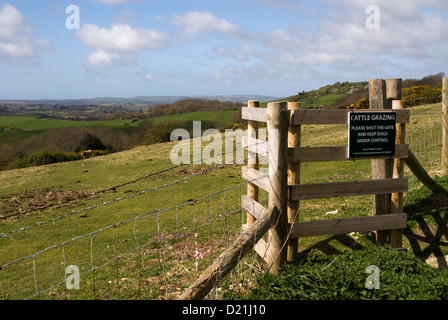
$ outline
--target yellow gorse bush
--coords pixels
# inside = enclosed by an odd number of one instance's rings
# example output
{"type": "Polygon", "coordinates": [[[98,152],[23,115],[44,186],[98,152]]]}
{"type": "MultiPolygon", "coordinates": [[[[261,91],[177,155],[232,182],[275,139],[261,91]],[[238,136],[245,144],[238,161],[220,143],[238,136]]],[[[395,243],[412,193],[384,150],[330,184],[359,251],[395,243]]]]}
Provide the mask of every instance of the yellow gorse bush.
{"type": "Polygon", "coordinates": [[[424,103],[435,103],[441,101],[441,97],[442,87],[440,86],[436,87],[432,87],[427,85],[421,85],[417,86],[413,86],[408,88],[402,88],[402,99],[407,101],[408,106],[413,106],[424,103]]]}

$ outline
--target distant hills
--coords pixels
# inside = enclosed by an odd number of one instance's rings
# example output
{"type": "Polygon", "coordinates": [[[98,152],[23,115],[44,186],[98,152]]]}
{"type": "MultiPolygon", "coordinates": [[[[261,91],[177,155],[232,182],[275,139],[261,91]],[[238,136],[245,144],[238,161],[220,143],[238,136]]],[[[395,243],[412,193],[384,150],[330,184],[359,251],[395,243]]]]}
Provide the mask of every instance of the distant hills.
{"type": "Polygon", "coordinates": [[[249,100],[258,100],[262,102],[281,99],[278,97],[259,95],[225,95],[207,96],[139,96],[127,98],[115,97],[103,97],[83,99],[49,99],[27,100],[0,100],[0,104],[19,105],[37,105],[84,106],[94,105],[99,106],[119,106],[132,108],[133,107],[139,108],[150,107],[161,104],[170,104],[179,101],[189,99],[198,99],[217,100],[221,102],[227,101],[234,102],[246,102],[249,100]]]}

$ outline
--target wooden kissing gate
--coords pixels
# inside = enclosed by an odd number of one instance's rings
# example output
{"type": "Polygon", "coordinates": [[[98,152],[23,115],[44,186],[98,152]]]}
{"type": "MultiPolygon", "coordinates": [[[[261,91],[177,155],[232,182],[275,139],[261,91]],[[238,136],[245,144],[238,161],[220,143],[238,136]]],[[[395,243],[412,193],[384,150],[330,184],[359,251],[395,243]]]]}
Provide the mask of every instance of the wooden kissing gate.
{"type": "Polygon", "coordinates": [[[376,231],[376,240],[378,244],[389,243],[393,248],[402,249],[402,230],[407,224],[407,216],[403,211],[403,193],[408,191],[408,180],[404,176],[404,162],[426,186],[434,183],[415,157],[405,142],[405,125],[410,119],[410,111],[405,109],[405,101],[401,100],[401,79],[369,79],[370,110],[356,110],[357,113],[390,112],[396,114],[395,151],[393,156],[372,158],[372,180],[300,184],[300,167],[302,162],[339,161],[356,160],[349,157],[349,146],[335,146],[301,147],[301,125],[349,124],[349,113],[354,110],[342,109],[302,109],[299,102],[276,102],[268,103],[267,108],[259,108],[259,101],[249,101],[248,106],[242,109],[242,118],[248,121],[248,135],[244,142],[248,150],[248,164],[242,168],[242,177],[248,181],[247,194],[242,196],[241,205],[247,212],[247,222],[242,233],[229,248],[222,253],[208,269],[178,299],[203,299],[217,282],[229,272],[249,250],[253,249],[267,262],[270,272],[276,274],[284,262],[294,260],[298,252],[298,238],[322,235],[330,235],[357,232],[376,231]],[[351,218],[303,222],[298,222],[300,200],[356,196],[373,195],[374,215],[351,218]],[[268,173],[264,173],[259,170],[258,153],[267,153],[268,159],[268,173]],[[263,207],[258,201],[258,192],[260,188],[269,193],[269,208],[263,207]],[[267,123],[268,141],[261,140],[257,137],[259,122],[267,123]],[[268,240],[262,238],[268,232],[268,240]],[[258,148],[249,147],[257,144],[258,148]]]}

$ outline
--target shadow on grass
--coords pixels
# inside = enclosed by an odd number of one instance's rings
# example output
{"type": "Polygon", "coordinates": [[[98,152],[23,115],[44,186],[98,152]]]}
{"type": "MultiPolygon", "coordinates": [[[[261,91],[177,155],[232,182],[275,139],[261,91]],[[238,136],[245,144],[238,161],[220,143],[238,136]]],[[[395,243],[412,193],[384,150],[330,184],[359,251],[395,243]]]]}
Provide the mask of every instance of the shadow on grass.
{"type": "Polygon", "coordinates": [[[407,228],[403,230],[403,235],[407,238],[415,256],[422,261],[426,261],[431,255],[435,256],[439,268],[448,268],[447,262],[444,256],[448,254],[448,192],[443,185],[447,183],[447,178],[438,182],[437,188],[431,188],[423,187],[417,190],[410,192],[403,211],[408,214],[408,223],[407,228]]]}
{"type": "MultiPolygon", "coordinates": [[[[346,234],[336,234],[338,235],[333,235],[306,248],[306,249],[300,251],[300,254],[308,254],[313,251],[317,250],[327,255],[338,255],[344,252],[339,249],[334,245],[335,241],[338,245],[339,248],[341,245],[352,250],[360,250],[366,247],[348,235],[346,234]]],[[[375,237],[374,233],[365,234],[366,238],[372,242],[372,244],[375,244],[375,237]]]]}
{"type": "MultiPolygon", "coordinates": [[[[407,240],[415,256],[424,262],[434,255],[439,268],[448,269],[448,264],[445,258],[448,253],[448,192],[445,188],[448,184],[448,177],[444,177],[437,180],[435,185],[410,191],[406,196],[405,201],[404,211],[408,216],[408,223],[406,229],[403,229],[403,238],[407,240]]],[[[299,253],[306,254],[316,250],[328,255],[337,255],[342,253],[340,248],[344,246],[353,250],[358,250],[366,247],[345,233],[328,237],[308,247],[299,253]]],[[[366,239],[375,245],[376,241],[375,232],[365,234],[366,239]]]]}

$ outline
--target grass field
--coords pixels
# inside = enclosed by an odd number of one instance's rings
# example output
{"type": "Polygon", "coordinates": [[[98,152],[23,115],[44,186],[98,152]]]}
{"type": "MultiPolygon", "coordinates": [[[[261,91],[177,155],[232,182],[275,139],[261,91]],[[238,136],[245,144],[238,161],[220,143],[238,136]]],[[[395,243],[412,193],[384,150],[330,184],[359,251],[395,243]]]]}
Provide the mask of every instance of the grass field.
{"type": "MultiPolygon", "coordinates": [[[[29,212],[0,222],[0,232],[7,235],[0,238],[0,266],[30,256],[0,270],[2,294],[5,299],[27,298],[60,282],[64,277],[64,266],[71,264],[79,266],[82,273],[82,290],[67,292],[61,284],[39,295],[39,299],[89,299],[103,297],[118,299],[144,298],[159,299],[169,293],[178,293],[188,285],[238,233],[245,220],[245,213],[238,209],[240,195],[246,192],[239,165],[217,166],[193,165],[183,166],[160,172],[173,166],[170,160],[170,151],[176,142],[138,147],[127,151],[84,160],[1,172],[0,211],[14,213],[29,212]],[[195,253],[199,249],[205,256],[199,260],[199,268],[195,268],[195,253]],[[182,206],[162,213],[153,210],[170,208],[192,201],[191,205],[182,206]],[[229,190],[198,200],[203,197],[228,188],[229,190]],[[127,286],[133,290],[124,290],[129,279],[136,280],[127,286]],[[98,208],[81,211],[94,206],[98,208]]],[[[425,190],[405,196],[406,204],[413,214],[404,238],[404,245],[417,255],[427,257],[435,252],[447,255],[448,250],[442,238],[446,225],[446,209],[432,208],[428,213],[423,203],[432,197],[425,190]],[[429,242],[428,232],[433,234],[433,240],[429,242]]],[[[371,214],[373,198],[365,196],[353,198],[337,198],[326,201],[312,200],[301,202],[300,221],[353,217],[371,214]],[[336,210],[339,214],[326,216],[327,212],[336,210]]],[[[302,183],[370,179],[370,160],[350,162],[302,163],[302,183]]],[[[302,252],[316,251],[329,254],[372,245],[372,234],[355,234],[317,237],[300,239],[300,248],[302,252]]],[[[303,146],[344,145],[347,141],[347,126],[318,126],[303,126],[303,146]]],[[[411,123],[408,129],[416,131],[414,139],[419,139],[419,131],[439,120],[440,104],[411,108],[411,123]]],[[[438,144],[423,150],[433,157],[428,161],[439,162],[438,144]]]]}
{"type": "MultiPolygon", "coordinates": [[[[75,121],[65,120],[43,119],[39,119],[34,117],[22,116],[0,116],[0,127],[9,127],[18,128],[24,130],[34,130],[51,129],[69,127],[79,127],[98,126],[102,125],[106,126],[119,127],[129,123],[129,120],[118,120],[96,121],[75,121]]],[[[225,124],[231,124],[231,118],[237,111],[230,110],[220,111],[201,111],[182,114],[178,114],[153,118],[154,122],[158,122],[169,119],[177,119],[185,121],[208,121],[212,122],[217,120],[221,121],[225,124]]],[[[136,124],[138,122],[133,122],[131,126],[136,124]]]]}
{"type": "MultiPolygon", "coordinates": [[[[75,121],[65,120],[43,119],[25,116],[0,116],[0,141],[0,145],[10,145],[27,139],[33,136],[41,134],[48,130],[61,128],[78,127],[84,127],[105,126],[120,130],[129,130],[127,126],[123,126],[129,122],[129,120],[92,121],[75,121]]],[[[128,125],[131,126],[136,125],[134,124],[136,123],[128,125]]]]}
{"type": "Polygon", "coordinates": [[[225,125],[229,125],[233,124],[230,118],[238,111],[230,110],[220,110],[216,111],[201,111],[193,112],[182,114],[178,114],[158,117],[154,118],[154,122],[158,122],[163,121],[169,119],[178,119],[184,121],[199,121],[212,122],[219,121],[225,125]]]}
{"type": "Polygon", "coordinates": [[[103,125],[112,126],[122,126],[130,120],[120,120],[98,121],[75,121],[65,120],[43,119],[45,118],[39,119],[34,117],[20,116],[0,116],[0,127],[10,127],[19,128],[23,130],[31,130],[50,129],[68,127],[82,127],[103,125]]]}
{"type": "MultiPolygon", "coordinates": [[[[0,145],[9,145],[15,142],[24,140],[32,136],[41,134],[47,130],[62,128],[77,127],[85,127],[104,126],[128,132],[130,128],[136,126],[139,122],[131,122],[127,120],[87,121],[75,121],[65,120],[43,119],[25,116],[0,116],[0,145]]],[[[189,123],[193,121],[201,121],[208,126],[216,124],[224,126],[231,126],[234,124],[231,118],[237,111],[204,111],[164,116],[153,118],[154,123],[170,119],[176,119],[187,122],[187,127],[191,126],[189,123]]]]}
{"type": "Polygon", "coordinates": [[[333,93],[335,94],[329,94],[322,96],[321,96],[314,102],[307,105],[306,106],[306,107],[317,106],[330,106],[335,102],[341,98],[347,96],[344,94],[339,94],[333,93]]]}

